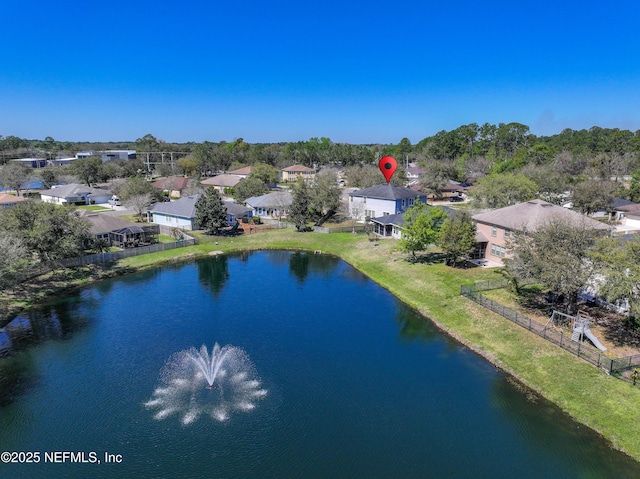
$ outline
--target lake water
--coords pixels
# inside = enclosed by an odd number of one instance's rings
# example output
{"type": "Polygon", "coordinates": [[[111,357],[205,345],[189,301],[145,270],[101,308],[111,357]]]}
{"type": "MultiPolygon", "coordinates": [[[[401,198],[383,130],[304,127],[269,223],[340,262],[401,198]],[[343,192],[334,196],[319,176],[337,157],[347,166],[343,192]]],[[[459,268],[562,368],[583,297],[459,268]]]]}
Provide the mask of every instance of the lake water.
{"type": "Polygon", "coordinates": [[[297,252],[257,252],[235,256],[221,256],[152,270],[92,285],[17,318],[1,345],[13,348],[11,356],[0,361],[0,451],[39,452],[39,463],[0,465],[1,478],[125,477],[152,478],[640,478],[640,466],[545,401],[526,396],[501,372],[439,331],[376,284],[336,258],[297,252]],[[251,364],[245,365],[257,388],[267,394],[254,399],[252,407],[232,409],[223,421],[215,416],[220,401],[232,394],[226,382],[211,390],[200,386],[173,398],[174,412],[149,405],[154,398],[172,388],[161,374],[167,360],[175,353],[205,344],[210,350],[215,343],[241,348],[251,364]],[[192,422],[185,421],[185,411],[198,409],[202,413],[192,422]]]}

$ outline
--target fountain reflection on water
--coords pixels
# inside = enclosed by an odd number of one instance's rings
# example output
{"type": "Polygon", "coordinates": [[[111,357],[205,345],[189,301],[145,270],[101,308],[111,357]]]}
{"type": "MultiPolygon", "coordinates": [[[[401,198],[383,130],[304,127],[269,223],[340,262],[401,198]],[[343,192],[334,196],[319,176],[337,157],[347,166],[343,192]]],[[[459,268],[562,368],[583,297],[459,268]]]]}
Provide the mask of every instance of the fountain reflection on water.
{"type": "Polygon", "coordinates": [[[247,355],[242,349],[229,345],[221,347],[216,342],[210,354],[204,344],[200,349],[192,348],[173,354],[166,363],[160,376],[159,386],[155,390],[151,399],[145,403],[146,408],[157,409],[154,418],[160,420],[175,414],[180,416],[183,424],[188,425],[205,413],[218,421],[227,421],[233,412],[252,411],[256,406],[256,401],[266,396],[267,391],[262,389],[253,365],[247,355]]]}

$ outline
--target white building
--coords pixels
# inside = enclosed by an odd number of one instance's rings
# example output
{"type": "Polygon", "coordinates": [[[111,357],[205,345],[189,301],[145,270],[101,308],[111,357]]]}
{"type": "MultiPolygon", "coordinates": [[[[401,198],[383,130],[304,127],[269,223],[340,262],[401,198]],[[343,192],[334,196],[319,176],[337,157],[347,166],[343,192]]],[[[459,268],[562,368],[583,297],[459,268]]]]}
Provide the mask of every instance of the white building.
{"type": "Polygon", "coordinates": [[[385,183],[371,187],[354,191],[349,196],[349,212],[352,217],[359,219],[363,219],[366,217],[374,218],[401,213],[418,202],[427,203],[427,194],[404,187],[392,185],[391,183],[385,183]]]}

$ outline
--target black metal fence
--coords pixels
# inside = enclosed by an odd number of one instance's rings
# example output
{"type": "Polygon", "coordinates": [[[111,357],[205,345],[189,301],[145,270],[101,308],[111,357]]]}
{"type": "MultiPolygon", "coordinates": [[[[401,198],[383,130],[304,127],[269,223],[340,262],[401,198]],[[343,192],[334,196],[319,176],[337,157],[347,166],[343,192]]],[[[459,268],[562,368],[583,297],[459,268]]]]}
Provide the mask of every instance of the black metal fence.
{"type": "Polygon", "coordinates": [[[461,285],[461,295],[473,300],[477,303],[557,345],[610,374],[624,371],[640,365],[640,354],[621,358],[609,358],[599,350],[581,341],[573,341],[570,334],[565,334],[554,329],[550,329],[526,316],[519,313],[504,305],[482,295],[479,291],[501,288],[507,285],[506,280],[477,282],[473,285],[461,285]]]}

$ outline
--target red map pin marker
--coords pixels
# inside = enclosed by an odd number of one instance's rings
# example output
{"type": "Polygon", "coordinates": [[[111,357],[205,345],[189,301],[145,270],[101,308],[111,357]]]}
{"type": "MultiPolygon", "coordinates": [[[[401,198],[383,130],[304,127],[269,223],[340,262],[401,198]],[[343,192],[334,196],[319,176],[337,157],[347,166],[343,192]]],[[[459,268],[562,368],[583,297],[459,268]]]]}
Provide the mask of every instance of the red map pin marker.
{"type": "Polygon", "coordinates": [[[381,158],[379,162],[379,168],[385,177],[388,184],[391,179],[392,175],[393,175],[397,168],[397,162],[393,157],[389,156],[384,156],[386,157],[381,158]]]}

